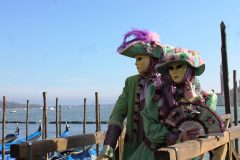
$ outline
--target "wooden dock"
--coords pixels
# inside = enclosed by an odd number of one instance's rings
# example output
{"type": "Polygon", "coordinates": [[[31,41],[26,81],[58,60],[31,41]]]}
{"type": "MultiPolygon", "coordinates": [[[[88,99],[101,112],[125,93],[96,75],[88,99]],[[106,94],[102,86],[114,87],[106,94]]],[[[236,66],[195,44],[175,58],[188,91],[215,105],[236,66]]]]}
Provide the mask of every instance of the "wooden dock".
{"type": "MultiPolygon", "coordinates": [[[[239,159],[237,152],[233,144],[236,139],[240,138],[240,126],[235,126],[228,128],[229,124],[230,124],[231,118],[230,114],[226,114],[221,116],[225,123],[226,129],[224,133],[224,136],[220,137],[211,136],[206,138],[199,138],[195,140],[192,140],[180,143],[170,146],[164,148],[160,148],[156,154],[156,159],[163,160],[186,160],[195,157],[200,156],[203,160],[203,155],[206,153],[211,152],[211,159],[215,160],[234,159],[239,159]]],[[[59,138],[42,140],[34,142],[31,144],[25,143],[13,145],[11,147],[11,151],[10,155],[18,160],[32,159],[36,160],[47,153],[55,151],[62,151],[78,147],[82,147],[95,144],[102,144],[105,136],[104,132],[95,132],[97,133],[80,135],[70,136],[66,138],[59,138]]]]}

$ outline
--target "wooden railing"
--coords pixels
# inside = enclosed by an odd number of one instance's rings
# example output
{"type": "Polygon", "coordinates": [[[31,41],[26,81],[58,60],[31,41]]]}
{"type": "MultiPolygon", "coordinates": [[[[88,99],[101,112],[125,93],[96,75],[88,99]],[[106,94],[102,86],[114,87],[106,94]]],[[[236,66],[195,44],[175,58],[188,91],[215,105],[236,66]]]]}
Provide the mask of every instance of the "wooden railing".
{"type": "MultiPolygon", "coordinates": [[[[240,126],[236,126],[228,128],[231,117],[228,113],[227,115],[220,116],[225,122],[226,130],[223,137],[217,137],[213,136],[206,138],[198,138],[198,139],[176,144],[168,147],[162,148],[158,150],[155,155],[156,159],[163,160],[183,160],[190,159],[197,156],[202,157],[206,153],[211,151],[212,159],[217,160],[223,160],[226,156],[230,159],[239,159],[237,153],[234,148],[233,141],[234,140],[240,137],[240,126]]],[[[77,147],[81,147],[96,144],[102,144],[105,136],[105,134],[101,132],[99,132],[92,134],[88,134],[82,135],[70,136],[66,138],[59,138],[43,140],[37,141],[30,144],[25,143],[13,145],[11,147],[11,156],[18,160],[27,159],[39,159],[43,155],[50,152],[57,151],[62,151],[70,149],[77,147]]]]}
{"type": "Polygon", "coordinates": [[[188,141],[180,143],[167,147],[159,149],[155,154],[156,159],[167,160],[186,160],[191,159],[195,157],[202,159],[204,158],[204,154],[210,152],[211,158],[213,160],[225,160],[226,158],[230,160],[233,159],[239,159],[239,157],[236,151],[233,146],[233,140],[234,140],[240,137],[240,126],[236,126],[229,128],[228,128],[231,121],[231,116],[230,114],[226,114],[221,116],[221,118],[225,123],[225,129],[224,136],[220,137],[211,136],[207,138],[199,138],[195,140],[188,141]]]}
{"type": "Polygon", "coordinates": [[[168,147],[162,148],[158,150],[159,151],[155,153],[156,159],[167,160],[183,160],[190,159],[194,157],[201,156],[206,153],[210,151],[213,151],[212,159],[217,160],[222,160],[226,158],[226,156],[230,157],[233,155],[238,160],[238,156],[232,145],[231,141],[235,140],[235,139],[240,137],[240,126],[235,126],[230,128],[229,128],[224,132],[224,136],[220,137],[216,137],[212,136],[207,138],[199,138],[195,140],[188,141],[181,143],[176,144],[168,147]],[[227,150],[229,149],[230,151],[228,156],[227,154],[227,150]]]}
{"type": "Polygon", "coordinates": [[[101,132],[96,132],[98,133],[81,135],[70,136],[66,138],[59,138],[42,140],[31,143],[33,144],[23,143],[19,144],[11,145],[11,149],[10,151],[11,157],[18,159],[16,160],[31,159],[36,160],[47,153],[57,151],[59,152],[78,147],[81,147],[96,144],[102,144],[105,136],[105,134],[101,132]]]}

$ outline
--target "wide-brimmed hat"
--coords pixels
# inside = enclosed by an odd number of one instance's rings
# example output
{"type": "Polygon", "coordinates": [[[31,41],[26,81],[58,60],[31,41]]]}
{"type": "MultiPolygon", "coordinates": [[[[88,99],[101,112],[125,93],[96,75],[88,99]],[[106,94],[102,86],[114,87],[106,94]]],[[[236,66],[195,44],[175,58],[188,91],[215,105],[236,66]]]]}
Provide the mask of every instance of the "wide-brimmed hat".
{"type": "Polygon", "coordinates": [[[130,31],[125,34],[123,42],[118,48],[117,51],[118,52],[123,55],[133,58],[137,55],[148,55],[152,57],[159,58],[162,53],[162,47],[160,43],[159,36],[157,33],[143,30],[135,30],[137,29],[130,31]],[[133,38],[131,39],[129,41],[129,38],[133,38]]]}
{"type": "Polygon", "coordinates": [[[168,73],[169,69],[169,65],[170,65],[176,62],[183,62],[187,63],[195,69],[195,75],[198,76],[202,74],[204,72],[205,68],[205,63],[201,58],[199,54],[199,52],[183,48],[179,48],[171,46],[164,46],[163,49],[163,54],[162,63],[157,65],[156,68],[159,73],[164,74],[168,73]]]}

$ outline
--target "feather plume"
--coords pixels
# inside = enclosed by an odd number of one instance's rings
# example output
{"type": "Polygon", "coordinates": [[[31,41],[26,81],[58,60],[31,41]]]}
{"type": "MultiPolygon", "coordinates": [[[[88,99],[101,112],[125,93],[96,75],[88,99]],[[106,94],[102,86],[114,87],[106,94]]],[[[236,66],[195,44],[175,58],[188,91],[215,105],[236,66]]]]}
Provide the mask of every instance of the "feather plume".
{"type": "Polygon", "coordinates": [[[146,30],[133,29],[133,30],[128,32],[124,35],[124,39],[122,44],[118,47],[117,51],[119,51],[123,49],[130,44],[136,41],[141,41],[145,43],[147,43],[154,42],[152,43],[160,42],[160,37],[157,33],[153,32],[150,32],[146,30]]]}

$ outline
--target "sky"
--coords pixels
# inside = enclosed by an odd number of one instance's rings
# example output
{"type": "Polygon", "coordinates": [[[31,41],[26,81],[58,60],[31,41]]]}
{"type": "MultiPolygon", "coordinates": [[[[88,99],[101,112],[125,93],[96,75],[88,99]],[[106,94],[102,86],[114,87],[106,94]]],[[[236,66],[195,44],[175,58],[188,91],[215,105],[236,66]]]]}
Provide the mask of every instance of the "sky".
{"type": "Polygon", "coordinates": [[[137,73],[135,65],[135,60],[121,55],[116,52],[117,47],[122,43],[124,34],[134,28],[152,31],[159,33],[162,44],[169,44],[174,46],[187,48],[199,51],[206,64],[206,70],[199,78],[203,90],[213,90],[220,92],[221,37],[220,30],[220,24],[223,20],[226,26],[229,80],[229,87],[232,88],[233,70],[237,70],[237,78],[239,82],[240,60],[240,0],[203,0],[199,1],[187,0],[151,0],[147,1],[143,0],[120,0],[116,1],[110,0],[47,0],[36,1],[28,0],[0,0],[0,96],[6,96],[7,101],[12,101],[21,103],[25,103],[27,99],[32,103],[37,104],[43,104],[43,99],[42,92],[47,92],[47,105],[55,105],[55,98],[59,97],[59,104],[65,105],[69,104],[74,105],[82,105],[85,97],[88,103],[94,103],[95,97],[95,92],[98,92],[99,104],[107,104],[114,103],[121,93],[126,78],[137,73]]]}

